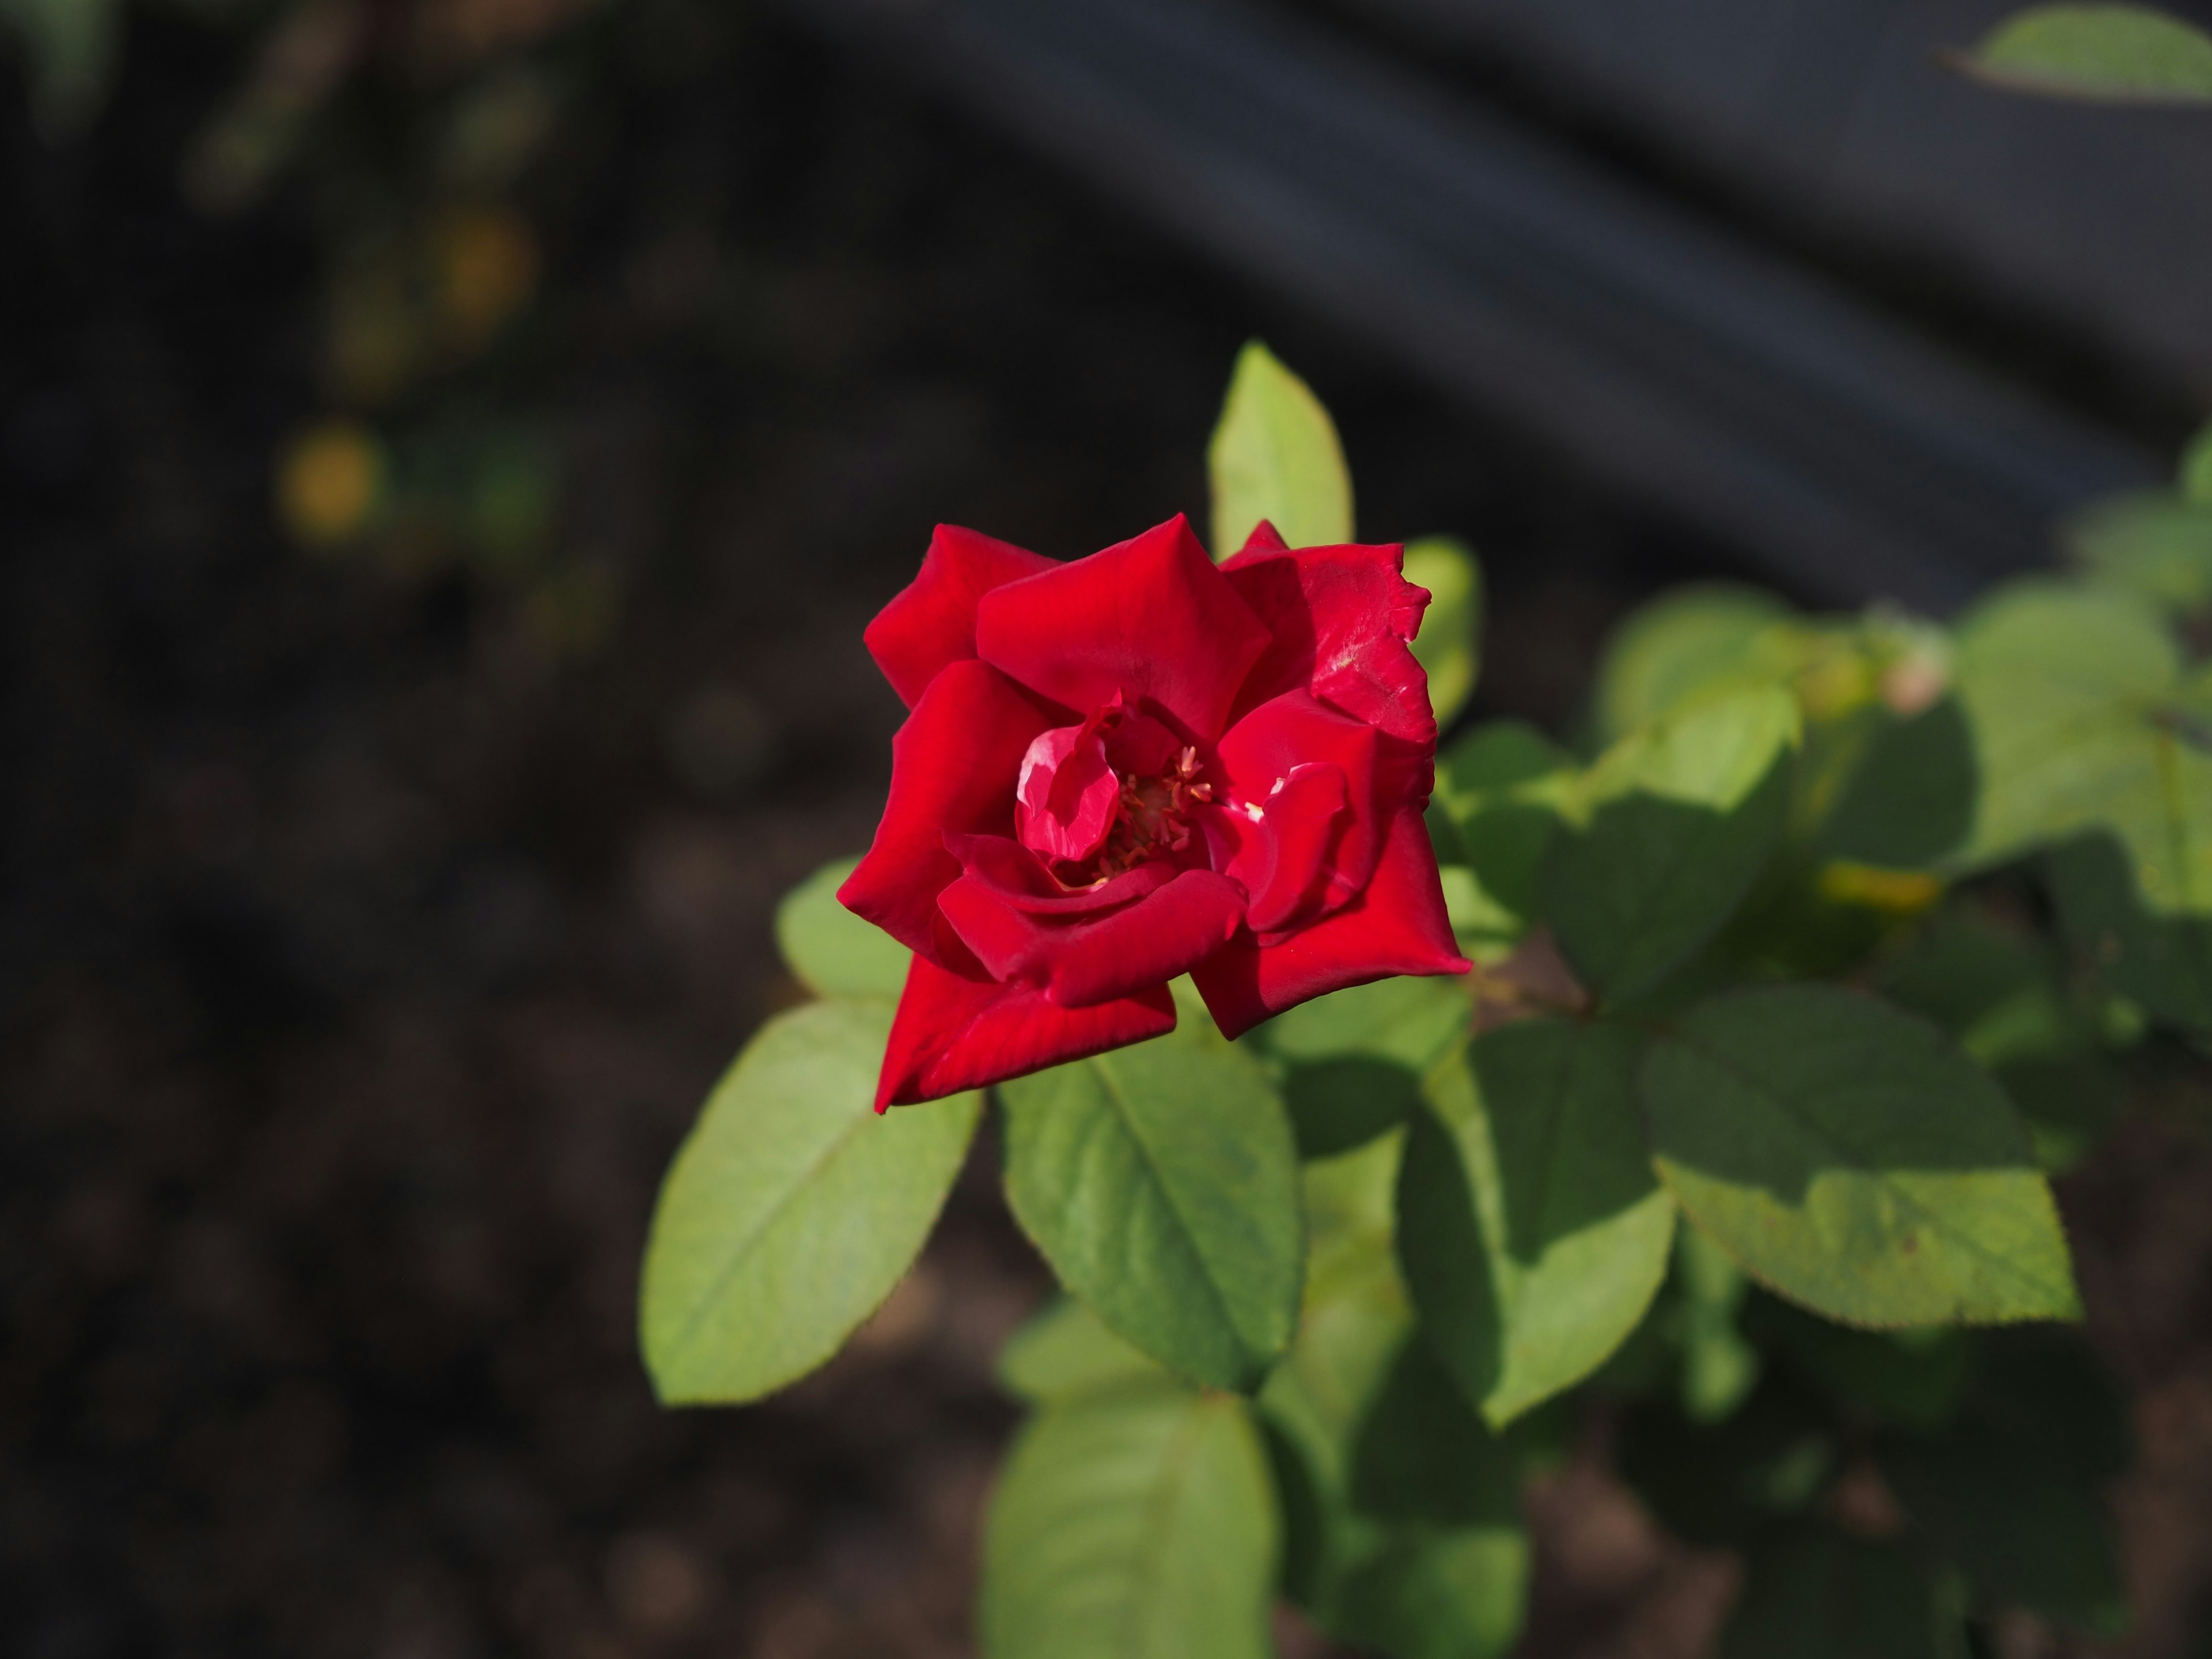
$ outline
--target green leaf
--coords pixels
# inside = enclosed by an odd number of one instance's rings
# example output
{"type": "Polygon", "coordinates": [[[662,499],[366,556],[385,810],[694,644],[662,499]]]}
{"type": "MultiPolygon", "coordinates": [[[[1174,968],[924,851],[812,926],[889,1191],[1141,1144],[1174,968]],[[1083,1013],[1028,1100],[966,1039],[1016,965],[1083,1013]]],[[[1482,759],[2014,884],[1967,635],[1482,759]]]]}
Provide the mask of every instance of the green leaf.
{"type": "Polygon", "coordinates": [[[2087,99],[2143,103],[2196,103],[2212,100],[2212,37],[2164,12],[2128,3],[2035,6],[2015,15],[1984,39],[1963,65],[1978,77],[2014,90],[2087,99]]]}
{"type": "Polygon", "coordinates": [[[1326,995],[1293,1008],[1260,1028],[1258,1041],[1283,1066],[1283,1093],[1292,1118],[1302,1157],[1326,1158],[1364,1143],[1403,1122],[1419,1100],[1420,1076],[1468,1027],[1472,1012],[1464,982],[1446,977],[1397,976],[1326,995]]]}
{"type": "Polygon", "coordinates": [[[1855,1418],[1870,1419],[1879,1424],[1929,1432],[1941,1431],[1954,1419],[1962,1406],[1979,1352],[1978,1335],[1953,1328],[1885,1331],[1854,1330],[1814,1316],[1775,1297],[1761,1295],[1751,1303],[1747,1324],[1761,1341],[1780,1351],[1796,1370],[1855,1418]]]}
{"type": "Polygon", "coordinates": [[[1693,1228],[1680,1228],[1675,1233],[1675,1264],[1680,1291],[1680,1335],[1683,1354],[1680,1396],[1684,1414],[1698,1424],[1721,1421],[1731,1416],[1756,1387],[1763,1366],[1759,1351],[1744,1339],[1738,1327],[1738,1313],[1747,1286],[1744,1273],[1707,1237],[1693,1228]]]}
{"type": "Polygon", "coordinates": [[[658,1396],[666,1404],[757,1400],[816,1368],[883,1302],[915,1260],[961,1166],[980,1111],[981,1096],[969,1094],[878,1115],[872,1108],[891,1013],[885,1006],[824,1002],[782,1014],[761,1029],[717,1086],[672,1165],[652,1223],[641,1292],[641,1341],[658,1396]]]}
{"type": "Polygon", "coordinates": [[[1115,1334],[1082,1303],[1066,1297],[1056,1298],[1018,1329],[1000,1354],[997,1370],[1001,1384],[1033,1404],[1048,1405],[1125,1388],[1168,1383],[1173,1379],[1153,1360],[1115,1334]]]}
{"type": "Polygon", "coordinates": [[[2026,581],[2013,586],[1978,611],[1960,630],[1957,663],[1959,690],[1974,730],[1983,787],[1976,830],[1965,860],[1978,868],[2102,828],[2120,837],[2146,907],[2166,915],[2212,915],[2212,698],[2202,684],[2184,684],[2179,647],[2158,616],[2140,601],[2118,592],[2026,581]]]}
{"type": "Polygon", "coordinates": [[[885,932],[845,908],[835,897],[837,890],[857,866],[859,859],[844,859],[823,866],[788,893],[776,908],[775,930],[779,949],[797,977],[817,995],[824,997],[900,997],[912,954],[885,932]]]}
{"type": "Polygon", "coordinates": [[[1238,552],[1258,521],[1267,519],[1291,547],[1341,544],[1353,539],[1352,487],[1334,425],[1326,410],[1304,383],[1257,340],[1246,343],[1238,358],[1208,453],[1212,495],[1212,552],[1218,561],[1238,552]]]}
{"type": "Polygon", "coordinates": [[[2212,506],[2212,422],[2197,430],[2185,449],[2177,471],[2177,485],[2182,499],[2198,506],[2212,506]]]}
{"type": "Polygon", "coordinates": [[[1860,762],[1853,768],[1815,836],[1819,855],[1889,870],[1920,870],[1936,864],[1965,842],[1972,828],[1978,776],[1972,731],[1957,699],[1946,696],[1913,716],[1900,719],[1881,712],[1860,762]]]}
{"type": "Polygon", "coordinates": [[[1721,1659],[1965,1659],[1967,1650],[1956,1618],[1941,1605],[1908,1559],[1893,1546],[1856,1540],[1825,1523],[1801,1522],[1773,1531],[1749,1553],[1746,1586],[1719,1644],[1721,1659]]]}
{"type": "MultiPolygon", "coordinates": [[[[2163,490],[2127,494],[2100,501],[2073,518],[2065,526],[2065,540],[2070,554],[2092,578],[2132,592],[2172,612],[2194,612],[2212,605],[2212,497],[2181,497],[2163,490]]],[[[2212,473],[2205,456],[2196,460],[2201,471],[2212,473]]]]}
{"type": "Polygon", "coordinates": [[[1639,1086],[1659,1171],[1687,1215],[1756,1279],[1832,1318],[1875,1327],[2079,1316],[2065,1238],[2019,1118],[1999,1086],[1933,1025],[1856,992],[1806,984],[1737,992],[1701,1003],[1650,1050],[1639,1086]]]}
{"type": "Polygon", "coordinates": [[[1400,1176],[1398,1243],[1402,1268],[1430,1340],[1461,1387],[1492,1425],[1499,1426],[1593,1372],[1637,1326],[1665,1275],[1674,1220],[1673,1203],[1654,1178],[1637,1118],[1634,1090],[1639,1039],[1617,1026],[1532,1019],[1490,1030],[1431,1073],[1427,1092],[1431,1110],[1417,1115],[1400,1176]]]}
{"type": "Polygon", "coordinates": [[[2140,1004],[2156,1021],[2199,1034],[2212,1030],[2212,917],[2159,914],[2145,903],[2121,844],[2109,835],[2098,835],[2060,847],[2045,860],[2062,926],[2067,936],[2087,955],[2109,988],[2140,1004]]]}
{"type": "Polygon", "coordinates": [[[1555,843],[1541,876],[1545,904],[1562,949],[1582,981],[1613,1002],[1633,999],[1690,957],[1721,927],[1750,890],[1782,833],[1789,787],[1789,763],[1800,732],[1797,704],[1788,693],[1771,686],[1703,702],[1678,715],[1665,717],[1616,744],[1592,767],[1569,806],[1582,825],[1555,843]]]}
{"type": "Polygon", "coordinates": [[[1269,1659],[1268,1620],[1277,1548],[1276,1519],[1265,1454],[1244,1402],[1234,1397],[1159,1388],[1094,1396],[1043,1411],[1024,1428],[1008,1461],[988,1521],[981,1607],[981,1648],[991,1659],[1269,1659]]]}
{"type": "Polygon", "coordinates": [[[1472,694],[1479,675],[1483,586],[1481,568],[1472,550],[1456,539],[1440,536],[1421,538],[1406,545],[1403,566],[1406,580],[1427,590],[1431,597],[1412,650],[1427,674],[1430,698],[1439,730],[1448,728],[1472,694]]]}
{"type": "Polygon", "coordinates": [[[1464,888],[1455,893],[1449,872],[1446,890],[1454,927],[1462,946],[1486,961],[1505,954],[1529,932],[1540,913],[1539,881],[1543,863],[1563,824],[1564,803],[1576,784],[1579,769],[1571,756],[1524,723],[1505,720],[1480,726],[1440,756],[1432,812],[1441,812],[1451,825],[1450,868],[1467,870],[1464,888]]]}
{"type": "Polygon", "coordinates": [[[1601,663],[1595,700],[1601,734],[1611,742],[1704,696],[1723,689],[1776,683],[1795,659],[1788,642],[1795,614],[1786,604],[1764,590],[1717,584],[1680,587],[1636,611],[1613,632],[1601,663]]]}
{"type": "Polygon", "coordinates": [[[1297,1320],[1304,1249],[1296,1143],[1287,1114],[1257,1060],[1189,1021],[1175,1034],[1004,1085],[1007,1194],[1017,1218],[1068,1288],[1084,1298],[1112,1328],[1182,1376],[1222,1389],[1250,1389],[1289,1340],[1297,1320]]]}

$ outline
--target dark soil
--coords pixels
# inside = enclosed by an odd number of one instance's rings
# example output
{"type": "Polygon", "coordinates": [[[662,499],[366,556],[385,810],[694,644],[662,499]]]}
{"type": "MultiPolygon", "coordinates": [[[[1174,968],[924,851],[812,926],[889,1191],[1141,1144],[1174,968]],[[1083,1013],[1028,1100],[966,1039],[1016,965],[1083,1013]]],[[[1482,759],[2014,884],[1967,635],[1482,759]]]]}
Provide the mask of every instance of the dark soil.
{"type": "MultiPolygon", "coordinates": [[[[11,232],[0,265],[18,331],[0,368],[9,504],[0,581],[0,1607],[9,1650],[43,1659],[117,1655],[750,1654],[765,1659],[964,1654],[981,1504],[1014,1413],[990,1381],[996,1346],[1048,1287],[977,1154],[920,1270],[843,1358],[775,1402],[747,1411],[659,1412],[635,1357],[634,1278],[655,1184],[708,1086],[762,1015],[796,996],[769,937],[776,896],[871,833],[899,710],[859,642],[942,518],[1072,556],[1202,504],[1201,450],[1235,347],[1261,331],[1310,374],[1344,425],[1370,535],[1460,531],[1485,551],[1498,598],[1484,706],[1564,724],[1607,623],[1650,586],[1720,565],[1522,443],[1442,407],[871,68],[771,27],[729,29],[673,65],[644,23],[606,23],[592,121],[569,149],[547,295],[494,364],[424,396],[523,403],[559,434],[564,543],[611,565],[623,603],[603,647],[563,657],[540,643],[525,592],[302,556],[271,526],[269,467],[287,433],[313,415],[318,257],[303,196],[217,224],[180,204],[175,156],[234,69],[228,39],[142,15],[108,118],[70,153],[8,132],[11,232]]],[[[2140,1389],[2148,1471],[2123,1496],[2149,1655],[2171,1653],[2212,1556],[2212,1155],[2196,1139],[2136,1131],[2071,1192],[2098,1327],[2140,1389]]],[[[1619,1491],[1585,1467],[1540,1493],[1537,1650],[1688,1653],[1726,1604],[1731,1567],[1665,1547],[1619,1491]]]]}

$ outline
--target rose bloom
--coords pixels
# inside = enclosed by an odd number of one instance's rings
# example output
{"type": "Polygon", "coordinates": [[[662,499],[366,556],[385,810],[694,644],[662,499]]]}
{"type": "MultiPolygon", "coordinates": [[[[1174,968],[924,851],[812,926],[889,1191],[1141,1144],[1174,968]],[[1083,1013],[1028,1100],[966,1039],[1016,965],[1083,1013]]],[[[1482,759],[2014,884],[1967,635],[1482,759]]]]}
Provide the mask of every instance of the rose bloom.
{"type": "Polygon", "coordinates": [[[970,1089],[1168,1032],[1176,1022],[1169,981],[1188,972],[1217,1024],[1231,1037],[1307,999],[1391,975],[1462,973],[1422,813],[1432,789],[1436,730],[1424,672],[1408,648],[1430,596],[1402,578],[1401,546],[1288,548],[1265,522],[1236,556],[1217,568],[1180,516],[1133,539],[1065,564],[960,528],[939,526],[917,577],[866,629],[868,649],[911,712],[896,738],[889,800],[872,848],[838,897],[915,951],[880,1077],[878,1109],[970,1089]]]}

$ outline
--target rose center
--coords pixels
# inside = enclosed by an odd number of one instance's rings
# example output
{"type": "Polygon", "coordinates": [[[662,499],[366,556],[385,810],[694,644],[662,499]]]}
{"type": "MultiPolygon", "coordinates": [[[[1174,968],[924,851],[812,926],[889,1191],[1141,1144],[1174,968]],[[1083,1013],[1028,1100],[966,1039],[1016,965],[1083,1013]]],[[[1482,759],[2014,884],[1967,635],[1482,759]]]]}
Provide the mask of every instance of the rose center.
{"type": "Polygon", "coordinates": [[[1194,808],[1212,798],[1194,747],[1183,744],[1164,725],[1116,699],[1079,726],[1050,730],[1034,739],[1024,758],[1017,788],[1017,828],[1021,841],[1043,860],[1058,879],[1071,886],[1094,885],[1147,860],[1178,855],[1192,844],[1194,808]]]}

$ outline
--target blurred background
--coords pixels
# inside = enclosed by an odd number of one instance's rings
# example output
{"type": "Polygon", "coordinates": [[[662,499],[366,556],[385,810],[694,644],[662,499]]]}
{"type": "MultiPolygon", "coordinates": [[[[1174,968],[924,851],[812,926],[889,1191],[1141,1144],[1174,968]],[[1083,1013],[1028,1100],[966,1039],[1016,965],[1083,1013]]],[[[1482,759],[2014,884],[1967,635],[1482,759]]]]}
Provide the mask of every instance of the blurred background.
{"type": "MultiPolygon", "coordinates": [[[[769,938],[776,896],[872,830],[900,709],[860,643],[943,519],[1069,557],[1204,503],[1202,450],[1237,345],[1262,334],[1334,410],[1371,539],[1455,532],[1483,553],[1493,601],[1477,716],[1510,712],[1565,732],[1609,624],[1656,587],[1694,577],[1752,578],[1817,604],[1895,599],[1943,614],[1996,574],[2050,559],[2061,514],[2155,475],[2212,399],[2212,119],[2008,100],[1943,67],[2008,8],[1972,0],[0,0],[10,342],[0,356],[0,1628],[24,1656],[965,1655],[981,1505],[1014,1412],[990,1380],[996,1348],[1049,1283],[1004,1215],[983,1146],[918,1272],[836,1363],[781,1400],[743,1412],[659,1413],[634,1352],[635,1274],[653,1189],[708,1086],[763,1014],[798,998],[769,938]]],[[[2140,1619],[2125,1655],[2199,1654],[2212,1609],[2212,1146],[2147,1119],[2061,1186],[2097,1339],[2135,1388],[2142,1463],[2118,1498],[2140,1619]]],[[[1668,1545],[1587,1456],[1538,1492],[1530,1655],[1694,1655],[1717,1627],[1735,1568],[1668,1545]]],[[[2023,1629],[2016,1658],[2068,1650],[2023,1629]]],[[[1326,1650],[1286,1622],[1291,1659],[1326,1650]]]]}

